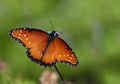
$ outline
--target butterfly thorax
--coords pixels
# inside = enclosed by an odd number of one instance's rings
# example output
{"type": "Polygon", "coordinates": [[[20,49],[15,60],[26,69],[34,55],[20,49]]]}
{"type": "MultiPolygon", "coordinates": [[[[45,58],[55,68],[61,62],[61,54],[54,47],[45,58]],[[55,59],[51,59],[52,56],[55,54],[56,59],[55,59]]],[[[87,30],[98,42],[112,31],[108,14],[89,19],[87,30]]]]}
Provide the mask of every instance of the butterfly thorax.
{"type": "MultiPolygon", "coordinates": [[[[55,31],[51,31],[53,32],[48,32],[49,36],[48,37],[47,44],[43,50],[42,52],[42,56],[43,56],[45,55],[48,48],[50,44],[54,39],[56,37],[58,37],[59,33],[55,31]]],[[[42,59],[44,57],[40,58],[42,59]]]]}

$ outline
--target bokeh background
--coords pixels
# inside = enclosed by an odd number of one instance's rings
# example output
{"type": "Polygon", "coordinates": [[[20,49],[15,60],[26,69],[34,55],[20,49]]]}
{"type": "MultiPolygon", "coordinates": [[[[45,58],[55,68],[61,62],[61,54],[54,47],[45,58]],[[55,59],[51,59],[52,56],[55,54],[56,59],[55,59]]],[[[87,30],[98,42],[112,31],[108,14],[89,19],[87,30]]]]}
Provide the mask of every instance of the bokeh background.
{"type": "MultiPolygon", "coordinates": [[[[27,57],[25,51],[27,50],[17,42],[9,38],[8,33],[11,29],[23,27],[33,28],[37,28],[45,31],[49,31],[53,30],[49,22],[51,20],[55,28],[55,30],[61,32],[60,36],[70,45],[76,54],[79,61],[79,65],[77,67],[73,67],[65,64],[57,63],[57,65],[65,80],[70,82],[74,84],[120,84],[120,0],[0,0],[0,84],[40,84],[39,79],[41,77],[41,73],[45,70],[49,70],[55,72],[55,68],[45,68],[34,63],[30,61],[27,57]]],[[[62,82],[59,78],[58,83],[62,82]]]]}

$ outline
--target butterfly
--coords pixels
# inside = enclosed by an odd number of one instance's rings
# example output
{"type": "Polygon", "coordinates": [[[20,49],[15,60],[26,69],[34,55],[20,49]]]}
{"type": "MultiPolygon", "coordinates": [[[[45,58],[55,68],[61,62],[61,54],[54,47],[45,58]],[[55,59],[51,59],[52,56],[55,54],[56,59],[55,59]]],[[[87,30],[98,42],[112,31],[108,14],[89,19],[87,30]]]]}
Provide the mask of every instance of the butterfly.
{"type": "Polygon", "coordinates": [[[16,28],[18,29],[14,29],[10,30],[9,36],[13,39],[14,39],[23,45],[27,50],[26,52],[28,57],[34,62],[42,66],[52,66],[56,64],[56,62],[59,62],[75,66],[78,64],[78,60],[75,54],[70,47],[64,40],[59,37],[58,38],[59,34],[59,33],[55,31],[50,32],[48,33],[44,31],[38,29],[30,28],[16,28]]]}

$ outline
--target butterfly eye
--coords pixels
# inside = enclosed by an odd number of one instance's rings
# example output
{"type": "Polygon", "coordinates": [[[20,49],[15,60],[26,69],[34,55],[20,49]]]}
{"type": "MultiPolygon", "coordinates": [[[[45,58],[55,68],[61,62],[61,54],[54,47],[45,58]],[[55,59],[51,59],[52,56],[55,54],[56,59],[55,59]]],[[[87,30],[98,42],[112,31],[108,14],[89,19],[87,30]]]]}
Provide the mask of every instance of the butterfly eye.
{"type": "Polygon", "coordinates": [[[59,34],[59,32],[55,32],[54,35],[54,36],[58,36],[59,34]]]}

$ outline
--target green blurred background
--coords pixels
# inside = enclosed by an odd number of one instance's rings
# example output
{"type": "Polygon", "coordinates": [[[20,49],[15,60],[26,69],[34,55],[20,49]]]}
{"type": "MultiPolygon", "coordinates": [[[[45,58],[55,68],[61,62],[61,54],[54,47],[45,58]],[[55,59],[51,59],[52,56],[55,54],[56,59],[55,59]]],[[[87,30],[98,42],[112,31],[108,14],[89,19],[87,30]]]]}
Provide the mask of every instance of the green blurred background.
{"type": "Polygon", "coordinates": [[[8,35],[9,30],[20,27],[37,28],[45,31],[49,31],[53,30],[49,22],[50,19],[54,26],[56,31],[62,32],[61,36],[72,48],[76,54],[79,61],[79,65],[77,67],[73,67],[65,64],[57,63],[57,65],[65,80],[72,82],[74,84],[120,84],[120,28],[120,0],[65,0],[0,0],[0,84],[39,84],[39,78],[44,70],[48,69],[54,72],[54,68],[45,68],[38,65],[30,61],[27,57],[25,52],[26,50],[25,48],[16,42],[10,39],[8,35]]]}

